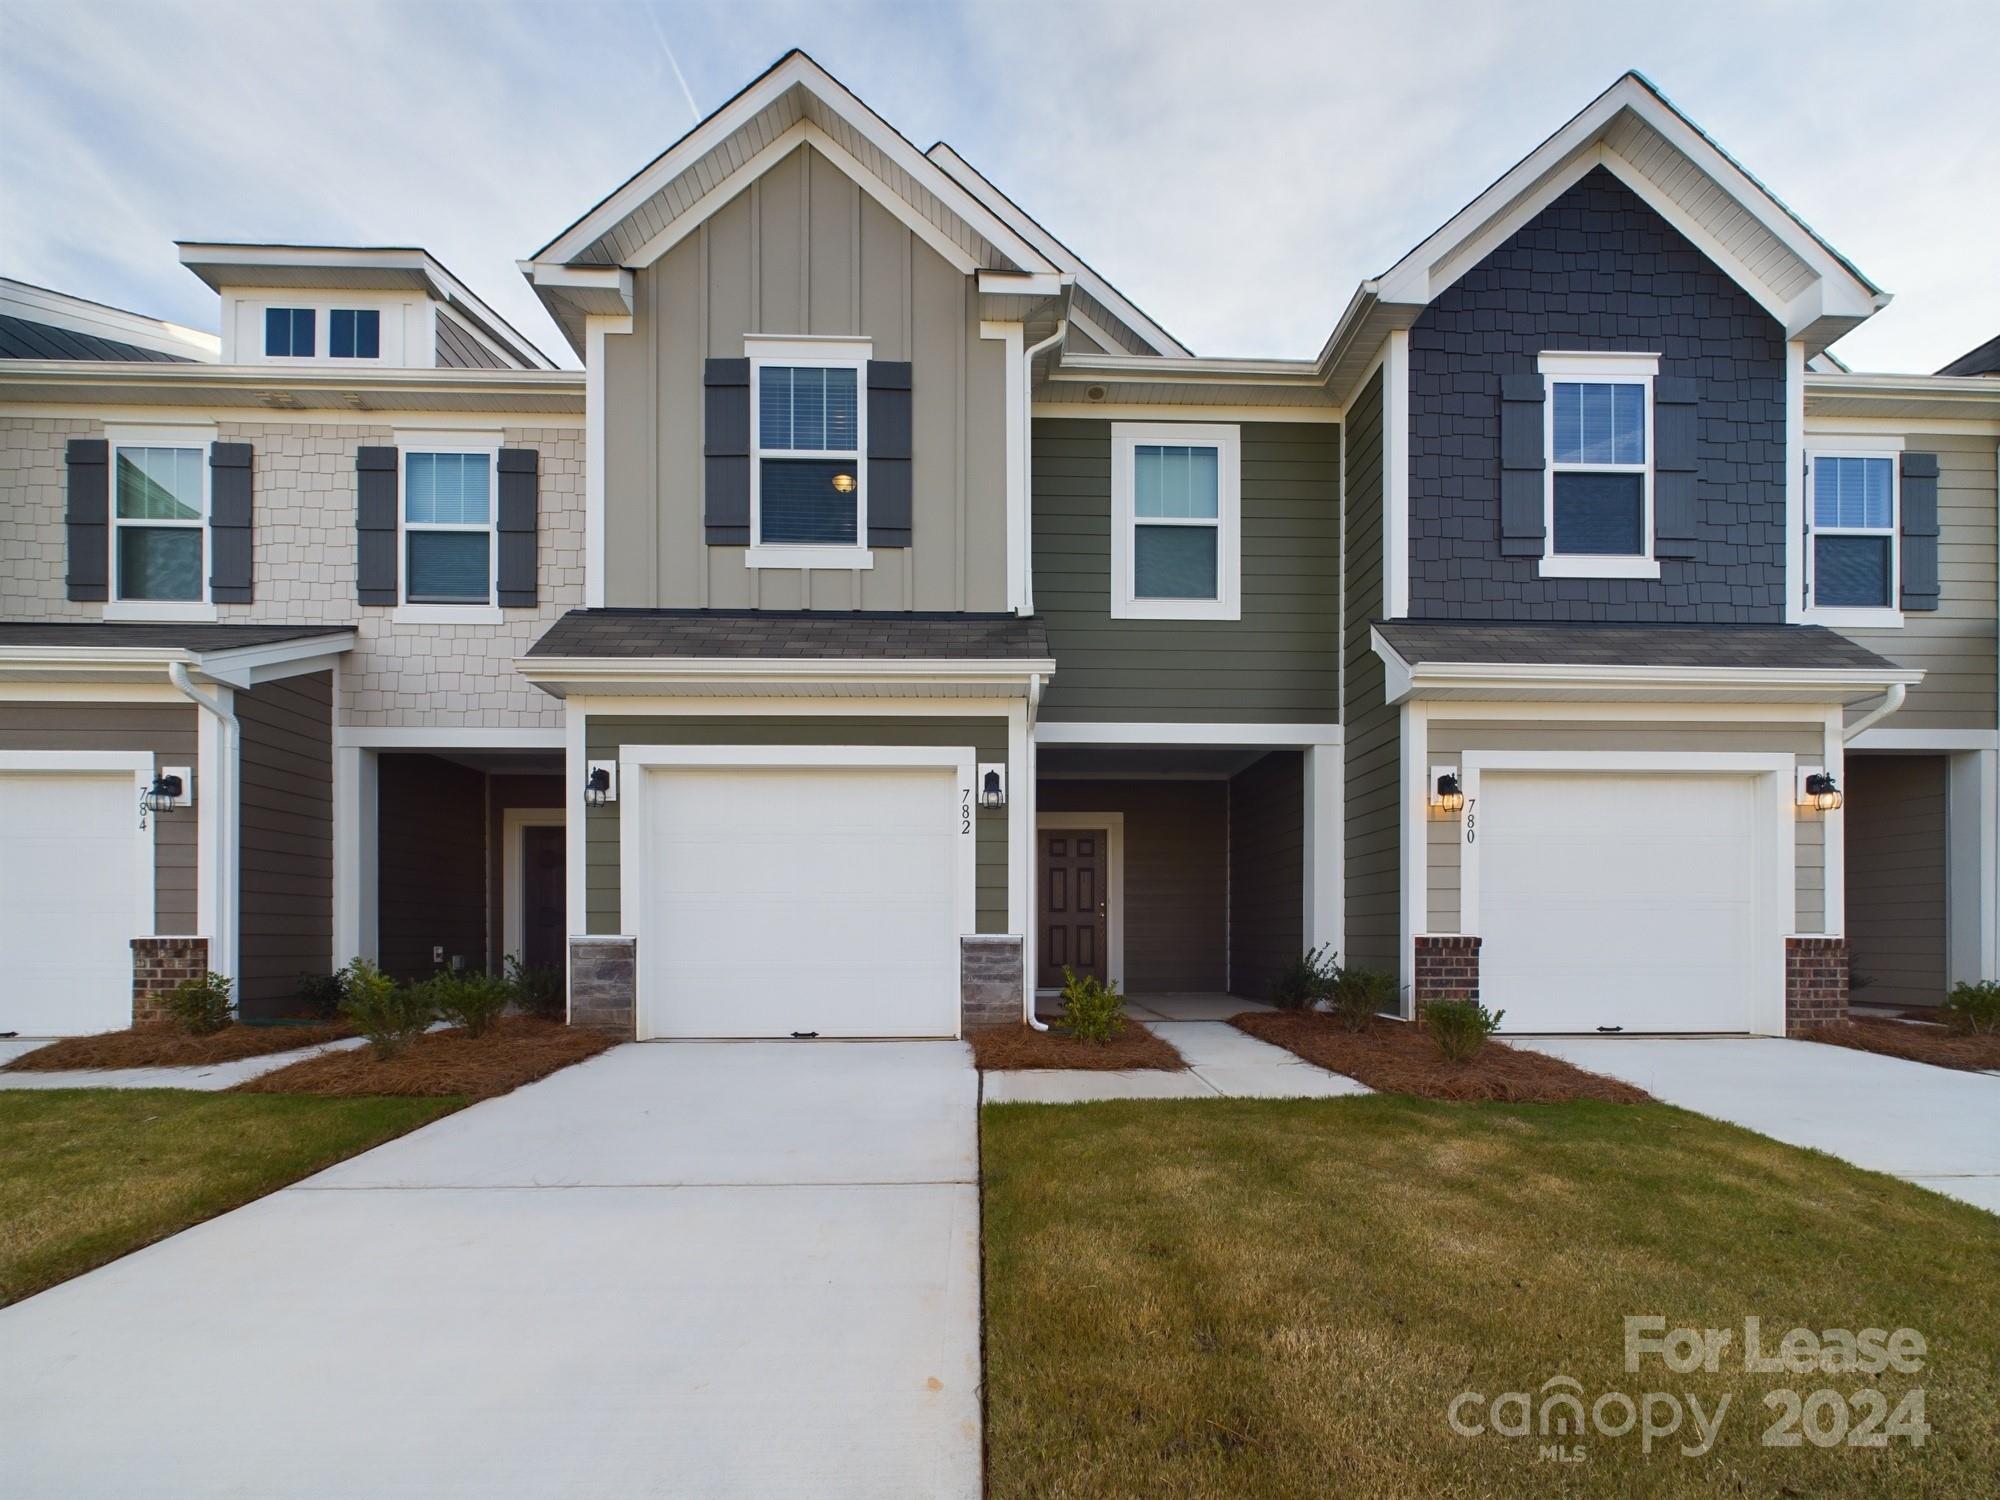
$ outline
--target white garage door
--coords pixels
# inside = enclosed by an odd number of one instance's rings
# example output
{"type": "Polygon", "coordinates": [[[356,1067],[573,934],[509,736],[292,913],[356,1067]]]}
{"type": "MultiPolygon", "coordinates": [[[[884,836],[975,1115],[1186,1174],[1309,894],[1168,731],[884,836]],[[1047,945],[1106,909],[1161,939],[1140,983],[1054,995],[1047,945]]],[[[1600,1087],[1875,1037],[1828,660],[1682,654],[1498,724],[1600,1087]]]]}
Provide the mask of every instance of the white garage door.
{"type": "Polygon", "coordinates": [[[1541,774],[1487,770],[1481,774],[1479,832],[1480,977],[1483,1002],[1504,1011],[1508,1032],[1596,1032],[1744,1031],[1753,1028],[1759,987],[1772,983],[1775,938],[1767,935],[1760,890],[1768,880],[1771,836],[1759,813],[1758,779],[1743,775],[1541,774]]]}
{"type": "Polygon", "coordinates": [[[131,937],[151,928],[136,926],[138,813],[133,775],[0,772],[0,973],[0,1028],[27,1036],[80,1034],[123,1028],[131,1019],[131,937]]]}
{"type": "Polygon", "coordinates": [[[960,909],[963,887],[958,775],[948,768],[917,769],[657,769],[647,772],[639,1004],[641,1036],[830,1037],[950,1036],[957,1034],[960,909]]]}

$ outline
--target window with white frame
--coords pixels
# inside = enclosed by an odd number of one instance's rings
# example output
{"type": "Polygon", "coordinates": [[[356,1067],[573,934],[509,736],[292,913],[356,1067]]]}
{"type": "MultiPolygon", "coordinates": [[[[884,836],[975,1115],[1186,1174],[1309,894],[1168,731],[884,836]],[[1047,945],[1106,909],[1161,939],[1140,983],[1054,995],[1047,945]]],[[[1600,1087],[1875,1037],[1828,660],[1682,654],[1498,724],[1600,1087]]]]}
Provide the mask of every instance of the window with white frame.
{"type": "Polygon", "coordinates": [[[862,381],[867,356],[811,359],[786,350],[763,357],[752,351],[752,548],[865,549],[866,541],[865,412],[862,381]]]}
{"type": "Polygon", "coordinates": [[[112,567],[114,600],[200,604],[205,599],[207,490],[207,454],[204,446],[173,444],[169,440],[113,441],[112,567]]]}
{"type": "Polygon", "coordinates": [[[270,307],[265,309],[265,356],[271,358],[311,358],[315,355],[317,310],[309,307],[270,307]]]}
{"type": "Polygon", "coordinates": [[[380,355],[380,332],[381,314],[379,309],[332,308],[328,314],[328,352],[330,357],[341,359],[378,359],[380,355]]]}
{"type": "Polygon", "coordinates": [[[403,598],[409,604],[486,606],[492,604],[496,541],[494,491],[495,452],[490,449],[411,448],[402,451],[403,598]]]}
{"type": "Polygon", "coordinates": [[[1653,558],[1652,387],[1657,355],[1543,355],[1539,364],[1546,383],[1546,551],[1541,572],[1552,575],[1658,576],[1653,558]]]}
{"type": "Polygon", "coordinates": [[[1885,621],[1895,613],[1898,566],[1898,457],[1890,453],[1815,451],[1809,455],[1809,495],[1808,602],[1814,612],[1878,612],[1885,621]]]}
{"type": "Polygon", "coordinates": [[[1240,430],[1234,426],[1117,423],[1113,425],[1111,615],[1121,618],[1240,619],[1240,430]]]}

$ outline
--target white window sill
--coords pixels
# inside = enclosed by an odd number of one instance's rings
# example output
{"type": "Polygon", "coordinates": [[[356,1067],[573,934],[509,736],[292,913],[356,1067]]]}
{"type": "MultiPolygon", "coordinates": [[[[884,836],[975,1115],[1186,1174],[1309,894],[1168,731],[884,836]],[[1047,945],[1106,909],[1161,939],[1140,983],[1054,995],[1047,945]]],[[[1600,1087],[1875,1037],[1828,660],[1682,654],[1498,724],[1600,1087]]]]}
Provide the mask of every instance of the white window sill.
{"type": "Polygon", "coordinates": [[[1241,619],[1240,603],[1234,600],[1146,600],[1113,601],[1110,617],[1119,619],[1236,621],[1241,619]]]}
{"type": "Polygon", "coordinates": [[[1903,612],[1897,607],[1827,607],[1806,609],[1803,614],[1803,623],[1820,625],[1840,629],[1900,629],[1904,623],[1903,612]]]}
{"type": "Polygon", "coordinates": [[[1662,576],[1659,561],[1652,558],[1573,554],[1544,556],[1539,563],[1539,576],[1551,578],[1591,578],[1656,580],[1662,576]]]}
{"type": "Polygon", "coordinates": [[[501,624],[505,616],[497,606],[487,605],[408,604],[395,606],[391,616],[392,623],[425,625],[462,624],[501,624]]]}
{"type": "Polygon", "coordinates": [[[810,569],[873,569],[873,552],[865,547],[820,546],[769,546],[753,545],[747,549],[744,565],[749,568],[810,569]]]}
{"type": "Polygon", "coordinates": [[[102,618],[105,622],[212,623],[218,619],[216,606],[189,601],[112,601],[104,604],[102,618]]]}

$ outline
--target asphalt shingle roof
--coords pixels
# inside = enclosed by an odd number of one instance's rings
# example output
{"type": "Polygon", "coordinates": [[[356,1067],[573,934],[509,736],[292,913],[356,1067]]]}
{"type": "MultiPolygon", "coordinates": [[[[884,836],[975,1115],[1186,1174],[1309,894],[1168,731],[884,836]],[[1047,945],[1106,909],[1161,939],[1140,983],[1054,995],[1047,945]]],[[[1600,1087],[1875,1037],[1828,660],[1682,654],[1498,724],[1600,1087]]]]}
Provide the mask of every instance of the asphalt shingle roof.
{"type": "Polygon", "coordinates": [[[270,625],[77,622],[0,622],[0,646],[49,646],[61,648],[139,648],[184,649],[200,653],[276,644],[354,631],[353,625],[294,626],[270,625]]]}
{"type": "Polygon", "coordinates": [[[1893,669],[1895,664],[1824,626],[1782,625],[1585,624],[1581,623],[1522,624],[1481,621],[1397,620],[1375,624],[1388,644],[1408,663],[1517,664],[1802,669],[1893,669]]]}
{"type": "Polygon", "coordinates": [[[592,609],[569,611],[533,645],[528,655],[542,657],[923,660],[1036,660],[1051,656],[1041,620],[1008,615],[962,614],[592,609]]]}

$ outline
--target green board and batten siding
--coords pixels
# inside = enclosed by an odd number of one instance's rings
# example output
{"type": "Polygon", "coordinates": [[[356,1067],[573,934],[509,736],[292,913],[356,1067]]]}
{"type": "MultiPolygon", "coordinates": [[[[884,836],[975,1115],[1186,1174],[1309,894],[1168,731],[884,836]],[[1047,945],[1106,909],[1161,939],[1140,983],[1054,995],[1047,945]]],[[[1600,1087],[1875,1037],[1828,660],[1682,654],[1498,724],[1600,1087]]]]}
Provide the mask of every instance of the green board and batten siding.
{"type": "Polygon", "coordinates": [[[1238,722],[1333,723],[1338,717],[1340,426],[1330,423],[1247,423],[1242,425],[1242,618],[1237,621],[1116,620],[1110,616],[1111,421],[1037,417],[1033,425],[1033,552],[1036,612],[1044,620],[1058,669],[1039,710],[1043,721],[1238,722]]]}
{"type": "MultiPolygon", "coordinates": [[[[743,718],[591,716],[586,725],[587,758],[616,760],[625,745],[887,745],[973,747],[976,761],[1007,761],[1007,719],[1000,715],[970,717],[767,717],[743,718]]],[[[618,805],[588,811],[586,854],[586,930],[593,935],[621,933],[620,836],[618,805]]],[[[1007,813],[1003,810],[976,813],[976,927],[982,933],[1009,932],[1007,905],[1008,854],[1007,813]]]]}
{"type": "Polygon", "coordinates": [[[1395,973],[1399,966],[1400,892],[1400,713],[1385,702],[1384,667],[1371,645],[1370,625],[1382,616],[1383,434],[1382,376],[1378,370],[1355,400],[1348,412],[1348,452],[1345,479],[1348,500],[1345,670],[1342,721],[1345,727],[1343,837],[1346,961],[1395,973]]]}

